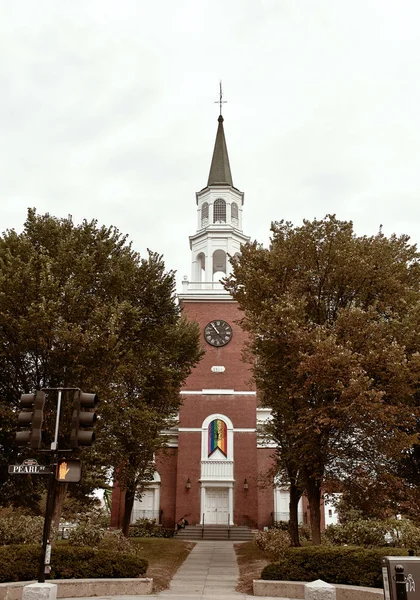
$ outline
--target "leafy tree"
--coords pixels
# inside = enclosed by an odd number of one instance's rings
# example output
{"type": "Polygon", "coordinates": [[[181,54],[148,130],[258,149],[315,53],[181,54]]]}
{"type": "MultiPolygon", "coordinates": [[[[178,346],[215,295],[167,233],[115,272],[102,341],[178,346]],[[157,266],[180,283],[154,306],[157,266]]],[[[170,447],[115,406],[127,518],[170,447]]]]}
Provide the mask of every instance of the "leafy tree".
{"type": "Polygon", "coordinates": [[[254,242],[243,247],[241,256],[233,259],[233,273],[226,281],[226,286],[244,311],[243,326],[251,334],[250,351],[255,357],[254,376],[264,405],[271,407],[273,418],[269,431],[278,446],[279,471],[308,495],[313,543],[320,544],[320,498],[326,478],[349,479],[369,460],[379,474],[389,462],[396,461],[417,441],[416,418],[418,414],[420,291],[419,255],[407,236],[386,238],[381,231],[373,237],[356,236],[351,222],[343,222],[330,215],[323,220],[305,221],[301,227],[294,228],[291,223],[279,222],[273,224],[270,246],[267,250],[254,242]]]}
{"type": "MultiPolygon", "coordinates": [[[[22,234],[7,230],[0,239],[0,459],[1,503],[29,503],[39,499],[41,478],[7,478],[7,464],[26,457],[14,445],[17,406],[20,395],[44,387],[79,387],[85,391],[95,391],[101,398],[101,418],[98,428],[98,442],[90,457],[85,454],[85,461],[97,466],[88,479],[92,486],[98,485],[98,478],[111,468],[118,468],[121,484],[131,491],[145,475],[153,454],[164,442],[160,432],[179,407],[179,387],[200,357],[198,327],[182,318],[174,293],[174,272],[165,272],[162,257],[151,252],[142,260],[115,227],[99,227],[95,221],[75,225],[70,218],[58,219],[46,214],[39,217],[34,209],[29,211],[22,234]]],[[[64,396],[62,430],[70,424],[71,398],[64,396]]],[[[47,439],[51,435],[53,394],[48,394],[47,439]]],[[[82,483],[79,487],[84,496],[89,490],[82,483]]]]}

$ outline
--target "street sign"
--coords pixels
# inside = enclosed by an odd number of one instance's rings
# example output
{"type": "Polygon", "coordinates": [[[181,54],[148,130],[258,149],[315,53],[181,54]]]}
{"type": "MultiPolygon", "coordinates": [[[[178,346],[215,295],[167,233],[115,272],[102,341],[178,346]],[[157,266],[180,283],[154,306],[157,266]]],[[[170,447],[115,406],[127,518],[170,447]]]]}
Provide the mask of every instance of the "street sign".
{"type": "Polygon", "coordinates": [[[8,465],[8,474],[51,474],[51,466],[39,465],[36,459],[25,459],[22,464],[18,465],[8,465]]]}

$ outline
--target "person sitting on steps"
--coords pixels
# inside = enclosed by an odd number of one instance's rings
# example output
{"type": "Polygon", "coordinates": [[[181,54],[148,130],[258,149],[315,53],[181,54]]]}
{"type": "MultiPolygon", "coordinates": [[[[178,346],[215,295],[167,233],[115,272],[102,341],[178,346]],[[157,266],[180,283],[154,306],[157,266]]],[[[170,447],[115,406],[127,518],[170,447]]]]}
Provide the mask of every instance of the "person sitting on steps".
{"type": "Polygon", "coordinates": [[[185,515],[178,520],[175,526],[175,533],[180,529],[184,528],[189,524],[187,520],[185,518],[186,515],[185,515]]]}

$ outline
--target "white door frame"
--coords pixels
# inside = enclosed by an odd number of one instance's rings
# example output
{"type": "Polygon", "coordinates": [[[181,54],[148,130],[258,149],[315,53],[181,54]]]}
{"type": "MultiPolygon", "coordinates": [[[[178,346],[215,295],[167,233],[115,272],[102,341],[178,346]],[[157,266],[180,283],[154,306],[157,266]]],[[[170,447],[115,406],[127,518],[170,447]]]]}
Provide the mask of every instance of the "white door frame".
{"type": "Polygon", "coordinates": [[[200,524],[203,525],[203,516],[204,518],[204,525],[206,525],[206,521],[204,515],[206,508],[206,494],[208,488],[228,489],[228,519],[229,525],[234,526],[233,511],[233,483],[229,483],[228,485],[224,485],[219,482],[203,482],[201,488],[201,501],[200,520],[200,524]]]}

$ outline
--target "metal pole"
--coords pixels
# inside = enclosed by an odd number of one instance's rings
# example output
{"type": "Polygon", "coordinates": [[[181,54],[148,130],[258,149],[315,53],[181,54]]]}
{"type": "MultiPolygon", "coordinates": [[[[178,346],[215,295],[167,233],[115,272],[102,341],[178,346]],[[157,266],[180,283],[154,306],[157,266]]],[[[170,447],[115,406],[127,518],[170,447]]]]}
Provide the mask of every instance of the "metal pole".
{"type": "Polygon", "coordinates": [[[43,391],[51,391],[58,390],[57,412],[56,416],[54,440],[51,444],[52,461],[51,468],[51,472],[49,478],[45,516],[44,523],[42,548],[42,552],[40,560],[38,583],[44,583],[46,571],[49,572],[50,557],[51,551],[51,542],[50,544],[52,517],[54,512],[57,484],[56,477],[56,471],[58,463],[58,443],[60,416],[61,411],[62,395],[63,390],[78,390],[81,388],[43,388],[43,391]]]}
{"type": "Polygon", "coordinates": [[[46,512],[45,513],[43,534],[42,551],[39,568],[39,572],[38,583],[45,583],[45,578],[47,563],[49,566],[50,560],[51,546],[50,539],[52,519],[55,504],[56,488],[56,468],[57,464],[56,455],[54,455],[51,467],[51,472],[49,475],[49,482],[47,496],[46,512]]]}
{"type": "Polygon", "coordinates": [[[397,600],[407,600],[407,594],[405,577],[404,572],[404,567],[401,565],[395,565],[395,574],[396,592],[397,600]]]}
{"type": "Polygon", "coordinates": [[[51,449],[55,451],[56,451],[58,447],[58,443],[59,425],[61,409],[62,393],[62,389],[59,389],[58,392],[57,412],[56,416],[55,431],[54,440],[51,444],[51,449]]]}
{"type": "Polygon", "coordinates": [[[56,477],[56,470],[58,462],[58,443],[59,427],[62,398],[62,388],[58,388],[58,396],[54,440],[51,444],[52,460],[47,496],[47,501],[44,522],[42,552],[40,562],[38,583],[44,583],[46,571],[49,572],[49,568],[51,551],[51,530],[52,518],[55,505],[56,491],[57,486],[56,477]]]}

